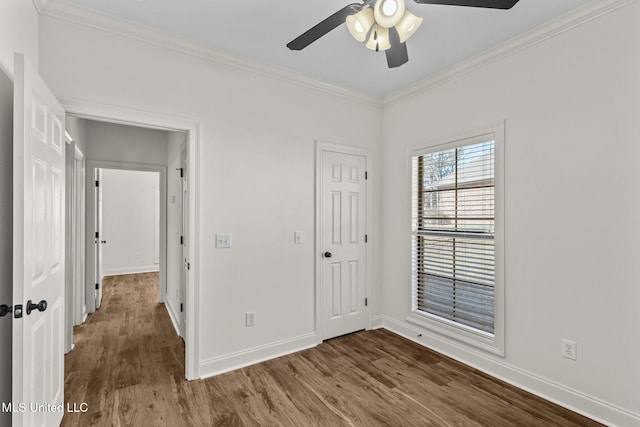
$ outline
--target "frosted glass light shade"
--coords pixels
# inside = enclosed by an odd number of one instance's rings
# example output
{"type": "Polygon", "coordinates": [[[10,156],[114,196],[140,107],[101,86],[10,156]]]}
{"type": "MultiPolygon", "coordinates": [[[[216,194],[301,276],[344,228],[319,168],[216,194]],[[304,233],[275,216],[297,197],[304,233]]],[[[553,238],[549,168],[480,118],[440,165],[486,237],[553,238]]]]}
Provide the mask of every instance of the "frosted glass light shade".
{"type": "Polygon", "coordinates": [[[418,17],[414,15],[406,10],[401,20],[396,24],[396,28],[398,32],[400,38],[400,42],[404,42],[419,28],[423,21],[423,17],[418,17]]]}
{"type": "Polygon", "coordinates": [[[402,18],[405,12],[405,5],[404,0],[377,0],[374,7],[374,16],[377,24],[382,27],[390,28],[396,25],[402,18]]]}
{"type": "Polygon", "coordinates": [[[374,24],[374,12],[370,7],[366,7],[359,12],[353,15],[347,16],[346,20],[347,28],[353,37],[360,42],[364,42],[365,39],[368,32],[374,24]]]}
{"type": "Polygon", "coordinates": [[[389,49],[391,47],[389,39],[389,29],[385,27],[378,26],[372,30],[369,39],[366,44],[366,47],[372,50],[376,50],[376,45],[380,51],[389,49]]]}

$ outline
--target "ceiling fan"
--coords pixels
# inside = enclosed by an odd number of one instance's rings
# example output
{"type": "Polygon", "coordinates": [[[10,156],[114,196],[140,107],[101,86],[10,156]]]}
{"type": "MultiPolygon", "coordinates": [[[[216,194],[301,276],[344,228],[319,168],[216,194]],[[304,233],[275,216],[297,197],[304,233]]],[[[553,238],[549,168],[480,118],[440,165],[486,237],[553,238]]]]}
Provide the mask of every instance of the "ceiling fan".
{"type": "MultiPolygon", "coordinates": [[[[363,42],[369,37],[366,46],[371,49],[377,51],[384,50],[389,68],[399,67],[408,61],[406,41],[417,29],[424,19],[415,16],[405,8],[404,0],[363,0],[363,3],[353,3],[346,6],[316,25],[286,45],[290,50],[301,50],[339,26],[345,21],[350,32],[356,40],[363,42]]],[[[435,4],[500,9],[510,9],[520,0],[413,0],[420,4],[435,4]]]]}

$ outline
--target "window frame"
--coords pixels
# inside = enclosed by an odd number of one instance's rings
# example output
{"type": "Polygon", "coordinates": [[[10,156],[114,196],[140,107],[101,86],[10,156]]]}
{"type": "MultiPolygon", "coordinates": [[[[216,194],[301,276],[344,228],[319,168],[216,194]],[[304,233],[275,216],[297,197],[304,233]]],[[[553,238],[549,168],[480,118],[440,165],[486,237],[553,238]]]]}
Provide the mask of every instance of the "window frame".
{"type": "Polygon", "coordinates": [[[410,244],[413,249],[415,237],[412,226],[413,219],[412,214],[414,197],[413,184],[415,178],[413,174],[413,159],[418,156],[462,147],[492,140],[494,141],[494,215],[495,272],[494,295],[494,333],[490,334],[462,324],[442,318],[436,315],[418,311],[417,306],[417,284],[416,270],[413,264],[413,256],[410,262],[411,276],[411,312],[405,320],[410,323],[423,329],[455,340],[493,354],[504,357],[505,310],[504,305],[505,284],[504,265],[505,243],[504,234],[504,211],[505,187],[504,174],[505,170],[504,161],[504,121],[493,126],[467,133],[454,138],[450,138],[409,150],[408,157],[409,195],[409,226],[410,244]]]}

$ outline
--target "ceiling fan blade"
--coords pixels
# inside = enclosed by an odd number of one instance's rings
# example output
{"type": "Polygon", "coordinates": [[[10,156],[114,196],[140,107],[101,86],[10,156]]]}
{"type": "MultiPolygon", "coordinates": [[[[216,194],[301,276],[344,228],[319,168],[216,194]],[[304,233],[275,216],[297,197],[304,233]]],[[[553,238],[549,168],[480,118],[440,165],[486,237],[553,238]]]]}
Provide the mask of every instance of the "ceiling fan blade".
{"type": "Polygon", "coordinates": [[[390,68],[395,68],[400,66],[408,62],[408,54],[406,44],[406,42],[400,42],[400,37],[395,27],[389,28],[389,40],[392,48],[385,50],[388,66],[390,68]]]}
{"type": "Polygon", "coordinates": [[[287,44],[287,47],[292,50],[301,50],[328,33],[340,25],[344,23],[347,17],[356,13],[362,9],[362,4],[354,3],[348,5],[319,23],[287,44]]]}
{"type": "Polygon", "coordinates": [[[455,5],[456,6],[465,6],[486,8],[505,9],[509,9],[513,7],[519,0],[413,0],[417,3],[422,4],[455,5]]]}

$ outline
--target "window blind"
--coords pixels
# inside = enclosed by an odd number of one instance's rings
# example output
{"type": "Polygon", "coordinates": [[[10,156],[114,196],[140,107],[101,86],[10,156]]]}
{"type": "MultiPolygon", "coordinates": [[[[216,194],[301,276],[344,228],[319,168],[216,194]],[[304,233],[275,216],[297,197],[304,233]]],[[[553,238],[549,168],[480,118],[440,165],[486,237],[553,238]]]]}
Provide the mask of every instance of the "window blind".
{"type": "Polygon", "coordinates": [[[426,313],[488,333],[494,334],[495,270],[495,192],[494,188],[495,142],[488,137],[485,141],[442,151],[413,156],[413,213],[413,251],[414,307],[418,312],[426,313]]]}

